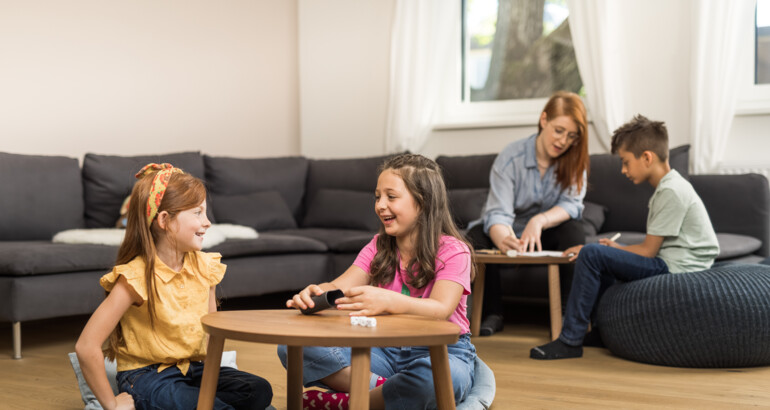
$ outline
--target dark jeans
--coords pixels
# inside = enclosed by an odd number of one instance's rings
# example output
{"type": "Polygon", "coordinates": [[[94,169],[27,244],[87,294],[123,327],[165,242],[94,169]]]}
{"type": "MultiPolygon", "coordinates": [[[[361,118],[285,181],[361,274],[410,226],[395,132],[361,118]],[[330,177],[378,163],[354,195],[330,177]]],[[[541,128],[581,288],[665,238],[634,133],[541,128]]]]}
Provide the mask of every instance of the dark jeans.
{"type": "Polygon", "coordinates": [[[593,312],[603,292],[617,280],[625,282],[638,280],[657,275],[670,273],[666,263],[658,257],[652,258],[644,257],[627,251],[598,244],[590,244],[583,247],[576,262],[573,282],[564,317],[562,329],[559,339],[563,342],[575,346],[582,345],[593,312]]]}
{"type": "MultiPolygon", "coordinates": [[[[203,369],[203,362],[192,362],[186,375],[182,375],[181,371],[175,365],[158,373],[158,364],[136,369],[117,373],[117,381],[120,392],[128,392],[133,398],[136,409],[196,409],[203,369]]],[[[262,410],[269,406],[272,400],[272,389],[268,381],[260,377],[228,367],[221,367],[214,405],[214,409],[235,409],[262,410]]]]}
{"type": "MultiPolygon", "coordinates": [[[[570,247],[585,243],[585,234],[582,221],[571,219],[557,226],[543,231],[541,235],[541,242],[543,250],[565,250],[570,247]]],[[[492,314],[502,315],[502,298],[500,272],[501,265],[488,264],[485,270],[484,296],[482,312],[483,317],[492,314]]],[[[493,248],[495,245],[483,231],[483,226],[480,224],[471,229],[467,234],[468,239],[475,249],[493,248]]],[[[574,264],[563,264],[559,266],[560,272],[560,286],[562,298],[562,305],[566,304],[571,286],[574,268],[574,264]]]]}

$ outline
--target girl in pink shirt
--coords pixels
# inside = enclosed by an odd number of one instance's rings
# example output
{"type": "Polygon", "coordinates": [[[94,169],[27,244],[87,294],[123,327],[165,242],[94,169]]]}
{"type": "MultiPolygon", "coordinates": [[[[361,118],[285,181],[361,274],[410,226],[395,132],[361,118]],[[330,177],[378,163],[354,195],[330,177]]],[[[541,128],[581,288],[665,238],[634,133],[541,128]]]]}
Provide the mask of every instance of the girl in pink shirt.
{"type": "MultiPolygon", "coordinates": [[[[375,193],[375,210],[381,221],[380,232],[360,252],[352,266],[336,279],[327,283],[309,285],[287,302],[287,307],[302,309],[313,307],[312,296],[334,289],[342,289],[345,296],[336,301],[338,309],[349,310],[351,316],[369,316],[383,314],[413,314],[448,320],[459,325],[461,336],[457,343],[448,347],[451,372],[456,402],[464,401],[471,389],[474,375],[475,348],[470,341],[469,324],[466,314],[466,302],[474,267],[472,263],[470,247],[458,230],[449,211],[446,191],[440,169],[435,162],[420,155],[404,154],[389,159],[381,166],[375,193]]],[[[432,408],[436,406],[428,347],[403,347],[399,348],[372,348],[371,355],[370,404],[372,408],[432,408]]],[[[320,386],[330,388],[332,392],[306,392],[303,402],[303,408],[346,408],[350,386],[350,348],[311,347],[303,349],[304,360],[303,377],[305,386],[320,386]]],[[[286,367],[286,347],[279,346],[279,356],[286,367]]]]}

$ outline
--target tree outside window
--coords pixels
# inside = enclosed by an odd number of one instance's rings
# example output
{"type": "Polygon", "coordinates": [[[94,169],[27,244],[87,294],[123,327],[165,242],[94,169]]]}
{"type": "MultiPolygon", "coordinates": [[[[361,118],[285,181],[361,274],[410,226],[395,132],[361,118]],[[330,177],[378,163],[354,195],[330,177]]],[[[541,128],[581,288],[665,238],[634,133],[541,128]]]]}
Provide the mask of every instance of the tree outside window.
{"type": "Polygon", "coordinates": [[[570,33],[566,0],[463,0],[464,35],[463,72],[463,100],[471,102],[547,98],[556,90],[567,90],[582,94],[582,81],[579,74],[570,33]]]}

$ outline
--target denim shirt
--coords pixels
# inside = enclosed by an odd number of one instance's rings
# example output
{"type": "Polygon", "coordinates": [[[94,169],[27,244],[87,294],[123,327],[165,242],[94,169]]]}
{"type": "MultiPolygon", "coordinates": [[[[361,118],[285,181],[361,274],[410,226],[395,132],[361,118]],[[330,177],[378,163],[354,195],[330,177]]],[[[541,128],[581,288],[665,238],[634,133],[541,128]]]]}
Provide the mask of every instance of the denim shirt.
{"type": "Polygon", "coordinates": [[[583,201],[586,191],[587,175],[584,171],[582,188],[578,193],[576,184],[563,191],[556,180],[555,163],[550,166],[542,178],[537,166],[535,142],[538,134],[509,144],[495,159],[490,174],[490,190],[481,218],[468,224],[469,229],[483,222],[484,232],[488,235],[491,226],[497,224],[512,226],[517,236],[521,234],[529,220],[537,214],[558,206],[565,210],[573,220],[581,218],[584,206],[583,201]]]}

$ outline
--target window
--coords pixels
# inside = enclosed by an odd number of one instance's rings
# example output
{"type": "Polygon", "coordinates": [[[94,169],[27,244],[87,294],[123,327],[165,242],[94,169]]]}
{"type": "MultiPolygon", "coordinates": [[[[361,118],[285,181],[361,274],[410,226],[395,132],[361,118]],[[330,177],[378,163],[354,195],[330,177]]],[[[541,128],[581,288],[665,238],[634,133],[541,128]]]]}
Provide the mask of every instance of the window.
{"type": "Polygon", "coordinates": [[[460,73],[449,86],[458,91],[448,97],[442,128],[454,128],[534,124],[546,100],[554,91],[565,90],[582,93],[583,87],[578,70],[570,32],[566,0],[462,0],[462,34],[461,47],[457,47],[460,73]]]}
{"type": "Polygon", "coordinates": [[[755,25],[755,40],[754,84],[766,84],[770,83],[770,0],[758,0],[756,8],[755,25]]]}
{"type": "Polygon", "coordinates": [[[547,98],[555,91],[564,89],[578,93],[583,85],[578,71],[567,18],[569,14],[564,0],[466,0],[464,12],[465,23],[463,96],[464,100],[472,102],[538,98],[547,98]]]}
{"type": "Polygon", "coordinates": [[[745,63],[742,77],[745,78],[744,89],[738,102],[737,115],[745,115],[766,114],[770,113],[770,0],[757,0],[756,5],[755,18],[753,22],[749,23],[751,30],[747,30],[746,41],[753,43],[752,52],[748,53],[748,59],[745,63]]]}

